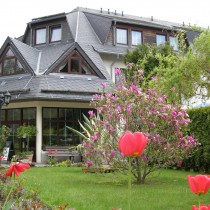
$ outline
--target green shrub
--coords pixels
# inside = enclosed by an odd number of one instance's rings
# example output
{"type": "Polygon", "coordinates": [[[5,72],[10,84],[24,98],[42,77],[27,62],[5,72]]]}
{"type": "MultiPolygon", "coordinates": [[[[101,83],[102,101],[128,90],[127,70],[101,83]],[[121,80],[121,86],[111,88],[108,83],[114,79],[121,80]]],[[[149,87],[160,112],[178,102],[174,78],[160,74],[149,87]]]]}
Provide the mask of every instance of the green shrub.
{"type": "Polygon", "coordinates": [[[192,169],[195,171],[200,171],[208,173],[210,172],[210,107],[201,107],[203,108],[199,108],[188,110],[188,113],[191,120],[191,123],[189,124],[190,130],[190,135],[192,135],[200,142],[200,146],[198,146],[198,148],[192,155],[192,156],[187,159],[183,162],[185,169],[192,169]]]}

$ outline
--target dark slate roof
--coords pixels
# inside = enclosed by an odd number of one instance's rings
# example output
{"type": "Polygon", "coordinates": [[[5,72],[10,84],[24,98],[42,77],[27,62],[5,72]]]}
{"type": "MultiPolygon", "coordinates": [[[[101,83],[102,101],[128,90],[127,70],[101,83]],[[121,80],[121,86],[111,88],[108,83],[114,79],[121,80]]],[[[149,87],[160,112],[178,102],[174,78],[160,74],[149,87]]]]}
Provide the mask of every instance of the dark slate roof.
{"type": "Polygon", "coordinates": [[[14,39],[11,38],[12,45],[13,43],[14,45],[21,54],[22,55],[24,60],[28,63],[33,71],[36,71],[37,67],[38,60],[40,52],[38,49],[37,51],[37,49],[25,44],[18,40],[14,39]]]}
{"type": "MultiPolygon", "coordinates": [[[[121,55],[125,54],[128,48],[119,46],[106,45],[106,40],[109,34],[111,25],[117,23],[115,22],[141,25],[147,27],[151,27],[172,30],[181,30],[181,25],[159,20],[132,16],[124,14],[109,12],[109,15],[107,12],[79,7],[67,14],[63,13],[56,15],[48,16],[31,20],[33,24],[40,23],[44,21],[53,20],[57,18],[66,18],[67,23],[72,36],[68,41],[59,43],[51,44],[43,46],[32,47],[23,43],[20,39],[7,38],[0,51],[0,56],[9,45],[10,45],[18,57],[22,62],[28,71],[27,74],[3,77],[0,77],[0,92],[6,92],[8,89],[12,94],[12,101],[23,100],[33,100],[37,99],[44,100],[63,100],[67,101],[72,100],[87,101],[91,100],[93,94],[97,92],[103,82],[111,83],[111,77],[107,71],[104,63],[100,55],[104,53],[110,54],[121,55]],[[95,72],[97,76],[51,73],[53,69],[69,55],[75,48],[87,62],[95,72]]],[[[190,42],[199,34],[189,30],[186,30],[190,42]]]]}
{"type": "Polygon", "coordinates": [[[195,38],[200,37],[198,36],[202,33],[201,32],[192,30],[189,30],[185,29],[186,34],[187,36],[187,40],[189,44],[192,44],[195,38]]]}
{"type": "Polygon", "coordinates": [[[92,14],[85,12],[85,14],[88,20],[96,33],[100,40],[103,44],[105,43],[106,39],[108,36],[109,31],[111,27],[112,21],[112,19],[107,17],[97,16],[99,15],[92,14]]]}
{"type": "Polygon", "coordinates": [[[26,74],[19,75],[6,77],[0,77],[0,93],[6,92],[8,89],[12,96],[12,102],[18,101],[31,100],[51,100],[55,99],[58,100],[67,101],[76,100],[89,102],[94,94],[101,91],[102,85],[101,87],[102,82],[106,82],[107,84],[111,84],[111,80],[107,81],[96,76],[88,75],[69,75],[57,73],[52,74],[46,75],[33,76],[26,74]]]}

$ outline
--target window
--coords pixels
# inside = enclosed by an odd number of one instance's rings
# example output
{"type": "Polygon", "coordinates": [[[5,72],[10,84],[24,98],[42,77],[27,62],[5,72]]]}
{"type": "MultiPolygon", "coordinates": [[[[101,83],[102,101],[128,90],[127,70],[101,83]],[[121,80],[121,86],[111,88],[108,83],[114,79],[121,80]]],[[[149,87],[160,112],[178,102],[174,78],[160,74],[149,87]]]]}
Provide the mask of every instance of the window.
{"type": "Polygon", "coordinates": [[[35,43],[36,45],[41,44],[47,43],[46,42],[46,28],[38,28],[40,29],[36,29],[35,32],[35,43]]]}
{"type": "Polygon", "coordinates": [[[42,126],[43,144],[49,146],[55,145],[66,146],[71,146],[78,145],[80,142],[80,137],[71,131],[65,126],[67,126],[71,127],[77,130],[81,130],[78,121],[78,119],[81,123],[83,120],[82,114],[85,114],[87,117],[89,109],[69,108],[43,108],[43,122],[42,126]]]}
{"type": "Polygon", "coordinates": [[[127,45],[128,41],[127,36],[127,29],[121,29],[117,28],[117,43],[119,44],[123,44],[127,45]]]}
{"type": "Polygon", "coordinates": [[[164,35],[157,34],[156,36],[156,40],[157,46],[163,44],[165,44],[166,40],[166,36],[164,35]]]}
{"type": "Polygon", "coordinates": [[[131,31],[132,37],[132,45],[141,45],[142,43],[142,33],[139,31],[131,31]]]}
{"type": "Polygon", "coordinates": [[[84,61],[83,60],[77,52],[76,51],[66,59],[60,67],[59,66],[57,72],[65,73],[82,74],[93,74],[93,71],[92,73],[91,69],[88,64],[84,61]]]}
{"type": "Polygon", "coordinates": [[[3,58],[0,62],[0,76],[2,76],[18,74],[24,73],[25,71],[23,67],[20,62],[19,62],[14,54],[11,49],[8,49],[8,50],[3,58]]]}
{"type": "Polygon", "coordinates": [[[54,26],[50,28],[50,42],[56,42],[61,40],[61,26],[54,26]]]}
{"type": "Polygon", "coordinates": [[[170,36],[169,38],[170,46],[173,47],[174,51],[178,51],[178,39],[179,38],[175,37],[170,36]]]}

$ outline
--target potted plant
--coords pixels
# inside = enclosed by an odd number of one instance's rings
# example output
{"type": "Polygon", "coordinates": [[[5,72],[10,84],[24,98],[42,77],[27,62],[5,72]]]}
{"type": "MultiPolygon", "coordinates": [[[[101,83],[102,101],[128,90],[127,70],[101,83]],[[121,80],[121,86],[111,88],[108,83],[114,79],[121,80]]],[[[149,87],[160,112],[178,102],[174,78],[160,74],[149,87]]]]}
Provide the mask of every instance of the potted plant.
{"type": "Polygon", "coordinates": [[[23,152],[25,156],[29,159],[29,162],[32,162],[33,155],[33,151],[29,151],[29,142],[32,137],[32,136],[36,135],[37,131],[36,127],[33,125],[29,125],[23,124],[23,125],[17,128],[17,137],[21,139],[22,138],[26,140],[26,150],[27,151],[23,152]]]}

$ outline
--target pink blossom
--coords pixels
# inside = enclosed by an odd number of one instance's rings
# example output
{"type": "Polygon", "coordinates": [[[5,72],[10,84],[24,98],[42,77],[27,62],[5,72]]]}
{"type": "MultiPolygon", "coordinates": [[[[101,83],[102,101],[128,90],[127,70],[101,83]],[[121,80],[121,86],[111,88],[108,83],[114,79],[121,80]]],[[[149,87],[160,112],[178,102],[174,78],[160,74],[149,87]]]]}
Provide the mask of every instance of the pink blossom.
{"type": "Polygon", "coordinates": [[[94,117],[94,113],[93,110],[89,110],[91,111],[88,111],[88,113],[90,117],[94,117]]]}
{"type": "Polygon", "coordinates": [[[175,91],[175,87],[173,87],[169,90],[172,92],[174,92],[175,91]]]}
{"type": "Polygon", "coordinates": [[[89,169],[90,165],[91,167],[93,163],[92,162],[92,161],[87,161],[86,163],[89,169]]]}
{"type": "Polygon", "coordinates": [[[102,82],[101,84],[103,88],[106,88],[107,85],[106,82],[102,82]]]}
{"type": "Polygon", "coordinates": [[[116,75],[120,75],[121,73],[121,69],[119,68],[115,68],[115,73],[116,75]]]}

